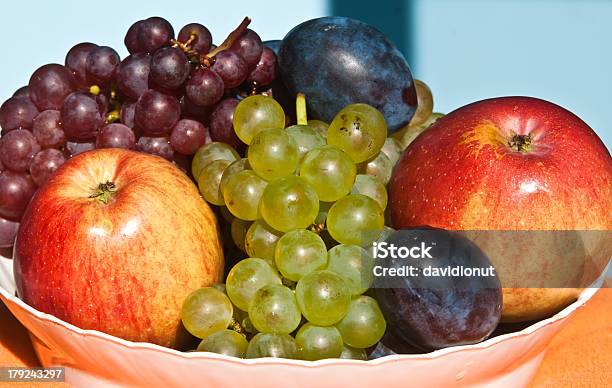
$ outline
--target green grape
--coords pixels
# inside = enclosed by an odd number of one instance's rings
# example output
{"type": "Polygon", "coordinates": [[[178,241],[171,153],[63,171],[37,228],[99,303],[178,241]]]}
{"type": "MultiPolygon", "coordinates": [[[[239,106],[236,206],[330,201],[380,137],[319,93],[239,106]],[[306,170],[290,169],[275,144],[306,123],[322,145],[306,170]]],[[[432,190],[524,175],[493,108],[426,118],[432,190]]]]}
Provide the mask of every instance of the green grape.
{"type": "Polygon", "coordinates": [[[243,328],[247,333],[256,334],[257,332],[257,330],[252,323],[249,317],[247,315],[241,322],[241,324],[243,328]]]}
{"type": "Polygon", "coordinates": [[[224,171],[219,185],[222,194],[224,189],[224,188],[227,183],[232,176],[241,171],[247,170],[251,169],[248,163],[248,158],[241,158],[231,163],[224,171]]]}
{"type": "Polygon", "coordinates": [[[330,271],[320,270],[311,273],[301,278],[296,287],[296,296],[298,304],[302,313],[307,320],[315,325],[326,326],[332,325],[342,319],[347,312],[350,301],[350,292],[344,279],[338,275],[330,271]]]}
{"type": "Polygon", "coordinates": [[[428,117],[432,114],[433,108],[433,98],[432,93],[429,87],[424,82],[414,79],[414,85],[416,90],[417,98],[417,108],[413,116],[410,121],[409,125],[413,126],[422,124],[426,121],[428,117]]]}
{"type": "Polygon", "coordinates": [[[254,136],[262,130],[272,128],[284,128],[285,124],[285,114],[280,104],[271,97],[262,95],[253,95],[244,99],[236,106],[233,116],[233,126],[238,137],[246,144],[250,144],[254,136]]]}
{"type": "Polygon", "coordinates": [[[236,217],[232,222],[231,227],[231,233],[232,239],[235,244],[238,248],[244,252],[246,252],[245,243],[246,234],[251,225],[251,222],[242,220],[236,217]]]}
{"type": "Polygon", "coordinates": [[[240,157],[236,150],[226,143],[218,142],[212,142],[205,145],[198,149],[193,158],[192,161],[191,169],[193,177],[197,179],[200,174],[202,169],[209,163],[216,160],[228,160],[232,162],[240,158],[240,157]]]}
{"type": "Polygon", "coordinates": [[[326,202],[320,201],[319,206],[319,212],[314,222],[314,224],[321,225],[325,225],[327,217],[329,210],[334,203],[332,202],[326,202]]]}
{"type": "Polygon", "coordinates": [[[194,336],[200,338],[204,338],[211,334],[227,328],[231,321],[233,313],[233,308],[232,304],[226,295],[217,289],[212,287],[205,287],[197,290],[188,295],[183,304],[181,311],[181,318],[184,326],[194,336]]]}
{"type": "Polygon", "coordinates": [[[321,201],[333,202],[341,198],[349,193],[354,182],[356,174],[356,166],[347,154],[334,146],[327,145],[312,150],[306,154],[300,167],[300,176],[306,180],[316,191],[318,196],[321,201]]]}
{"type": "Polygon", "coordinates": [[[335,325],[340,332],[344,343],[355,348],[366,348],[374,345],[383,337],[386,327],[386,322],[376,300],[368,296],[359,296],[351,301],[348,311],[342,320],[335,325]]]}
{"type": "Polygon", "coordinates": [[[252,257],[257,257],[265,260],[274,267],[275,265],[275,249],[277,241],[283,234],[283,233],[273,229],[262,220],[257,220],[248,229],[245,240],[245,245],[247,253],[252,257]]]}
{"type": "Polygon", "coordinates": [[[311,126],[307,125],[294,125],[286,129],[286,131],[294,140],[298,147],[299,160],[302,160],[304,156],[311,150],[326,144],[325,138],[318,132],[314,130],[311,126]]]}
{"type": "Polygon", "coordinates": [[[325,139],[327,138],[327,133],[329,125],[329,124],[323,121],[319,120],[307,120],[308,125],[311,127],[325,139]]]}
{"type": "Polygon", "coordinates": [[[390,137],[386,139],[381,151],[383,153],[388,157],[391,162],[392,166],[395,166],[399,159],[401,155],[402,151],[402,147],[400,142],[394,138],[390,137]]]}
{"type": "Polygon", "coordinates": [[[263,193],[268,183],[251,170],[243,170],[234,174],[229,178],[224,187],[223,196],[225,204],[233,215],[243,220],[253,221],[259,218],[259,203],[263,193]]]}
{"type": "Polygon", "coordinates": [[[325,244],[321,238],[315,233],[305,229],[296,229],[287,233],[280,238],[276,244],[275,257],[276,266],[283,276],[293,281],[297,281],[305,275],[316,270],[321,269],[327,264],[327,250],[325,244]]]}
{"type": "Polygon", "coordinates": [[[369,105],[359,103],[349,105],[342,109],[335,117],[328,128],[327,135],[327,143],[335,146],[343,150],[352,158],[355,163],[360,163],[372,158],[379,152],[383,145],[387,136],[387,126],[383,116],[377,109],[369,105]]]}
{"type": "Polygon", "coordinates": [[[346,245],[340,244],[329,250],[328,255],[328,264],[326,269],[340,275],[347,283],[348,289],[352,296],[360,295],[369,289],[373,281],[373,275],[372,271],[374,266],[374,261],[371,255],[364,248],[354,245],[346,245]]]}
{"type": "Polygon", "coordinates": [[[417,137],[432,125],[439,119],[445,115],[441,113],[432,113],[432,115],[423,123],[419,125],[408,125],[393,134],[392,137],[398,140],[402,146],[402,150],[406,149],[417,137]]]}
{"type": "Polygon", "coordinates": [[[244,358],[248,346],[248,342],[244,336],[232,330],[225,329],[207,336],[202,340],[197,349],[199,351],[204,351],[236,357],[244,358]]]}
{"type": "Polygon", "coordinates": [[[286,232],[293,229],[302,228],[306,228],[312,224],[318,214],[319,206],[319,200],[315,190],[302,178],[295,176],[288,176],[269,183],[265,189],[262,196],[259,209],[263,218],[270,226],[279,231],[286,232]]]}
{"type": "Polygon", "coordinates": [[[359,167],[359,172],[362,174],[366,174],[375,177],[378,181],[384,185],[387,185],[391,177],[392,171],[394,166],[389,158],[382,151],[374,158],[366,162],[362,163],[359,167]]]}
{"type": "Polygon", "coordinates": [[[250,320],[254,326],[259,332],[268,333],[273,333],[288,334],[294,331],[298,326],[301,320],[301,314],[296,302],[294,292],[290,289],[282,285],[276,284],[269,284],[259,289],[254,295],[249,305],[248,311],[250,320]]]}
{"type": "Polygon", "coordinates": [[[352,347],[345,345],[344,345],[341,353],[339,357],[341,359],[350,359],[367,361],[368,359],[365,349],[352,348],[352,347]]]}
{"type": "Polygon", "coordinates": [[[301,359],[312,361],[331,358],[338,358],[342,352],[343,348],[343,342],[339,331],[334,326],[324,327],[314,325],[310,323],[306,323],[299,330],[295,338],[297,343],[301,359]]]}
{"type": "Polygon", "coordinates": [[[365,195],[375,200],[380,206],[383,210],[386,208],[388,199],[387,191],[385,185],[381,183],[378,179],[371,175],[362,174],[358,174],[356,177],[355,182],[351,191],[351,194],[360,194],[365,195]]]}
{"type": "Polygon", "coordinates": [[[260,176],[268,181],[293,174],[297,168],[299,160],[298,148],[296,142],[283,128],[279,129],[267,129],[260,132],[254,136],[248,149],[248,161],[253,170],[260,176]]]}
{"type": "Polygon", "coordinates": [[[329,211],[327,219],[327,229],[332,237],[337,241],[343,244],[364,246],[368,245],[377,238],[384,226],[384,212],[375,200],[367,196],[359,194],[351,194],[336,202],[329,211]]]}
{"type": "Polygon", "coordinates": [[[238,262],[230,271],[227,277],[226,284],[227,295],[235,306],[244,311],[248,311],[250,302],[257,291],[264,286],[272,284],[280,284],[281,280],[278,274],[265,260],[258,258],[248,258],[238,262]]]}
{"type": "Polygon", "coordinates": [[[200,176],[197,178],[199,190],[206,201],[212,204],[222,206],[220,205],[225,205],[224,199],[220,190],[219,186],[223,172],[231,162],[227,160],[215,160],[206,165],[201,171],[200,176]]]}
{"type": "Polygon", "coordinates": [[[254,358],[271,357],[277,358],[298,359],[298,349],[294,338],[287,334],[263,333],[259,333],[252,338],[247,349],[246,358],[250,359],[254,358]]]}

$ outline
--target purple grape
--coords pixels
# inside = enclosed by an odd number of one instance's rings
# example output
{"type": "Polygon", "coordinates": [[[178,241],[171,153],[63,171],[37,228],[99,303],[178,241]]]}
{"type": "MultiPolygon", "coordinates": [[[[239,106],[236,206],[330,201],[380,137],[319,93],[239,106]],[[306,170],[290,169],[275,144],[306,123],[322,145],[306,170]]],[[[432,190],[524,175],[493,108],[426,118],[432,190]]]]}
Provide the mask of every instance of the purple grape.
{"type": "Polygon", "coordinates": [[[70,141],[66,143],[65,155],[69,158],[73,157],[79,154],[95,149],[95,142],[70,142],[70,141]]]}
{"type": "Polygon", "coordinates": [[[8,248],[13,246],[19,225],[18,222],[11,221],[0,217],[0,248],[8,248]]]}
{"type": "Polygon", "coordinates": [[[248,76],[247,81],[250,82],[258,84],[256,85],[264,86],[270,84],[276,78],[277,74],[277,60],[276,56],[272,50],[268,47],[264,46],[261,56],[258,63],[248,76]]]}
{"type": "Polygon", "coordinates": [[[38,110],[29,98],[19,97],[12,97],[5,101],[0,107],[0,127],[3,129],[4,133],[20,128],[31,129],[32,127],[34,117],[38,114],[38,110]]]}
{"type": "Polygon", "coordinates": [[[212,113],[210,123],[210,136],[213,141],[223,142],[230,145],[240,152],[240,150],[244,149],[245,145],[236,135],[233,125],[233,114],[235,109],[239,102],[239,100],[235,98],[227,98],[218,103],[212,113]]]}
{"type": "Polygon", "coordinates": [[[30,166],[30,175],[35,184],[40,187],[46,182],[53,172],[57,170],[66,160],[64,154],[60,151],[56,149],[47,149],[36,154],[30,166]]]}
{"type": "Polygon", "coordinates": [[[139,98],[148,88],[148,84],[151,61],[151,56],[145,53],[135,53],[124,59],[118,66],[116,77],[117,88],[125,95],[129,98],[135,100],[139,98]]]}
{"type": "Polygon", "coordinates": [[[197,121],[188,119],[182,119],[177,122],[172,131],[170,138],[170,143],[174,150],[185,155],[193,155],[199,148],[205,144],[206,140],[206,135],[207,129],[203,124],[197,121]]]}
{"type": "Polygon", "coordinates": [[[117,123],[113,123],[105,126],[101,129],[97,137],[96,144],[96,148],[121,148],[130,149],[134,148],[136,141],[135,133],[126,125],[117,123]]]}
{"type": "Polygon", "coordinates": [[[23,172],[27,171],[35,154],[39,152],[41,148],[33,134],[29,130],[18,129],[9,132],[0,139],[0,158],[5,169],[6,169],[16,172],[23,172]]]}
{"type": "Polygon", "coordinates": [[[138,45],[143,52],[153,53],[162,47],[170,44],[170,40],[174,38],[174,30],[168,21],[160,17],[150,17],[141,23],[138,29],[138,45]]]}
{"type": "Polygon", "coordinates": [[[185,54],[179,49],[171,47],[163,47],[155,52],[151,58],[150,73],[150,80],[156,85],[166,89],[176,89],[184,83],[191,71],[191,66],[185,54]]]}
{"type": "Polygon", "coordinates": [[[136,104],[135,111],[135,123],[140,130],[147,136],[156,136],[169,135],[172,129],[180,117],[181,112],[180,105],[177,99],[172,96],[167,95],[151,89],[141,95],[136,104]]]}
{"type": "Polygon", "coordinates": [[[180,31],[178,35],[178,41],[184,43],[188,41],[191,35],[194,35],[195,37],[190,44],[191,48],[201,54],[205,54],[209,52],[211,48],[212,42],[212,37],[210,31],[204,26],[200,24],[196,23],[191,23],[184,26],[180,31]]]}
{"type": "Polygon", "coordinates": [[[206,126],[209,124],[212,111],[212,106],[205,107],[196,105],[186,96],[182,96],[180,100],[181,108],[181,118],[186,118],[195,120],[201,122],[206,126]]]}
{"type": "Polygon", "coordinates": [[[259,35],[250,29],[247,29],[232,45],[230,49],[240,55],[246,63],[248,68],[251,69],[255,67],[259,61],[262,53],[263,45],[259,35]]]}
{"type": "Polygon", "coordinates": [[[61,121],[63,130],[69,139],[83,141],[95,139],[98,129],[103,125],[104,120],[104,116],[100,111],[100,107],[96,99],[87,93],[80,92],[76,92],[67,97],[61,109],[61,121]]]}
{"type": "Polygon", "coordinates": [[[100,46],[91,51],[91,52],[86,59],[86,75],[89,82],[93,84],[103,85],[107,85],[113,78],[121,61],[119,56],[115,50],[106,46],[100,46]]]}
{"type": "Polygon", "coordinates": [[[224,89],[224,81],[216,72],[208,68],[198,68],[192,72],[191,76],[187,82],[185,89],[186,94],[190,101],[199,106],[212,106],[223,97],[224,89]]]}
{"type": "Polygon", "coordinates": [[[120,115],[120,121],[125,125],[130,128],[134,128],[134,120],[136,103],[132,101],[127,101],[122,104],[120,115]]]}
{"type": "Polygon", "coordinates": [[[19,221],[29,202],[36,190],[36,186],[28,173],[4,171],[0,175],[0,217],[13,221],[19,221]]]}
{"type": "Polygon", "coordinates": [[[37,115],[33,122],[33,133],[40,146],[43,148],[60,148],[66,144],[66,136],[60,124],[61,118],[61,113],[57,110],[46,110],[37,115]]]}
{"type": "Polygon", "coordinates": [[[65,58],[65,66],[72,71],[72,73],[79,87],[84,88],[89,84],[86,74],[86,63],[88,55],[95,49],[99,47],[99,46],[93,43],[83,42],[72,47],[68,52],[65,58]]]}
{"type": "Polygon", "coordinates": [[[140,137],[136,145],[136,149],[142,152],[150,154],[159,156],[168,160],[172,160],[174,155],[174,151],[169,141],[169,137],[140,137]]]}
{"type": "Polygon", "coordinates": [[[226,50],[218,53],[215,57],[215,62],[212,67],[212,70],[216,72],[220,76],[224,83],[226,89],[231,89],[240,85],[247,77],[249,73],[248,70],[248,66],[243,58],[235,52],[226,50]]]}
{"type": "Polygon", "coordinates": [[[64,100],[68,95],[76,90],[76,80],[69,69],[59,64],[47,64],[37,69],[30,78],[29,86],[30,97],[32,101],[40,111],[51,109],[60,109],[64,100]]]}
{"type": "Polygon", "coordinates": [[[143,20],[140,20],[131,25],[126,33],[124,40],[124,43],[130,54],[133,54],[143,52],[144,50],[140,41],[139,36],[141,27],[144,22],[143,20]]]}
{"type": "Polygon", "coordinates": [[[24,98],[29,98],[30,96],[29,91],[29,87],[27,86],[22,86],[22,87],[16,90],[12,96],[12,97],[17,98],[26,97],[24,98]]]}

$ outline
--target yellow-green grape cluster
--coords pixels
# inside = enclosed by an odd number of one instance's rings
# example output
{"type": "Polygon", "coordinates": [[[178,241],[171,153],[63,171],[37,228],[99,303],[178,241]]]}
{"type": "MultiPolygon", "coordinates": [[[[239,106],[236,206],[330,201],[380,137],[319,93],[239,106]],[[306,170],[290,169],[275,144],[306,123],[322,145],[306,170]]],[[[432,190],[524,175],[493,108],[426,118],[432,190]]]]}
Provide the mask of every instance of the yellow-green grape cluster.
{"type": "Polygon", "coordinates": [[[224,143],[210,143],[199,149],[193,159],[192,173],[205,200],[220,208],[233,242],[248,257],[239,261],[230,269],[224,287],[202,289],[187,297],[182,316],[185,327],[202,341],[197,349],[237,357],[278,357],[314,360],[333,358],[367,359],[365,349],[376,344],[384,334],[386,323],[375,300],[363,295],[372,284],[374,260],[366,247],[384,232],[384,211],[387,205],[386,185],[402,151],[401,141],[387,137],[387,128],[382,113],[367,104],[351,104],[340,111],[330,124],[316,120],[306,120],[304,96],[297,96],[297,125],[285,128],[285,115],[280,105],[271,97],[256,95],[243,99],[234,110],[233,123],[238,137],[249,146],[243,156],[224,143]]]}

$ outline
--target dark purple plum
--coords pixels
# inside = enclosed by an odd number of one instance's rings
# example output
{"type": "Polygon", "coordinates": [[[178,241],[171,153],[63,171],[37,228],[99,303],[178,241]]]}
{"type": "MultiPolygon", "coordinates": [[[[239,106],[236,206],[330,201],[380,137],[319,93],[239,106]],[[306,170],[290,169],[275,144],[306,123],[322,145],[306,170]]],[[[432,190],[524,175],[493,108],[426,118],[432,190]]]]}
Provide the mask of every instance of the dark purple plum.
{"type": "Polygon", "coordinates": [[[387,37],[374,27],[360,21],[344,17],[333,16],[309,20],[293,28],[283,39],[279,52],[279,67],[282,78],[292,95],[302,92],[307,96],[308,112],[312,118],[330,122],[341,109],[352,103],[367,103],[379,109],[385,117],[390,132],[396,131],[408,124],[416,109],[417,102],[415,89],[411,72],[403,55],[387,37]]]}
{"type": "Polygon", "coordinates": [[[457,233],[439,229],[398,230],[385,239],[389,247],[392,243],[397,247],[431,247],[427,251],[428,255],[422,255],[418,258],[383,258],[379,255],[375,263],[383,268],[399,268],[410,265],[417,269],[414,273],[403,276],[380,276],[375,278],[374,293],[386,319],[388,330],[392,332],[394,340],[386,342],[386,346],[399,353],[407,345],[426,351],[453,346],[477,343],[487,338],[496,329],[501,317],[502,295],[500,282],[494,271],[490,260],[473,242],[457,233]],[[427,276],[427,268],[436,268],[441,270],[456,267],[488,269],[490,276],[484,274],[477,276],[427,276]]]}

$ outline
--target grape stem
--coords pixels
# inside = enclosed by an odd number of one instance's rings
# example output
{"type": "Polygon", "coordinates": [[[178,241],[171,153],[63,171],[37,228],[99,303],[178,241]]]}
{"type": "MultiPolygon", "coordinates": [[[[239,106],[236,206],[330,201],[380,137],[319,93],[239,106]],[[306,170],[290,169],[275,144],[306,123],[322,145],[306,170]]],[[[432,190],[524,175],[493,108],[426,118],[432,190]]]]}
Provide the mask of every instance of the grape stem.
{"type": "Polygon", "coordinates": [[[240,323],[234,318],[233,317],[229,325],[229,327],[230,329],[236,331],[236,332],[245,336],[246,336],[247,333],[246,332],[240,323]]]}
{"type": "Polygon", "coordinates": [[[227,38],[216,48],[209,53],[200,55],[200,63],[206,67],[210,67],[214,62],[214,57],[219,53],[230,48],[235,42],[246,30],[251,21],[250,17],[245,17],[239,26],[229,34],[227,38]]]}
{"type": "Polygon", "coordinates": [[[297,124],[300,125],[308,125],[307,118],[306,101],[304,93],[298,93],[296,99],[296,106],[297,124]]]}

